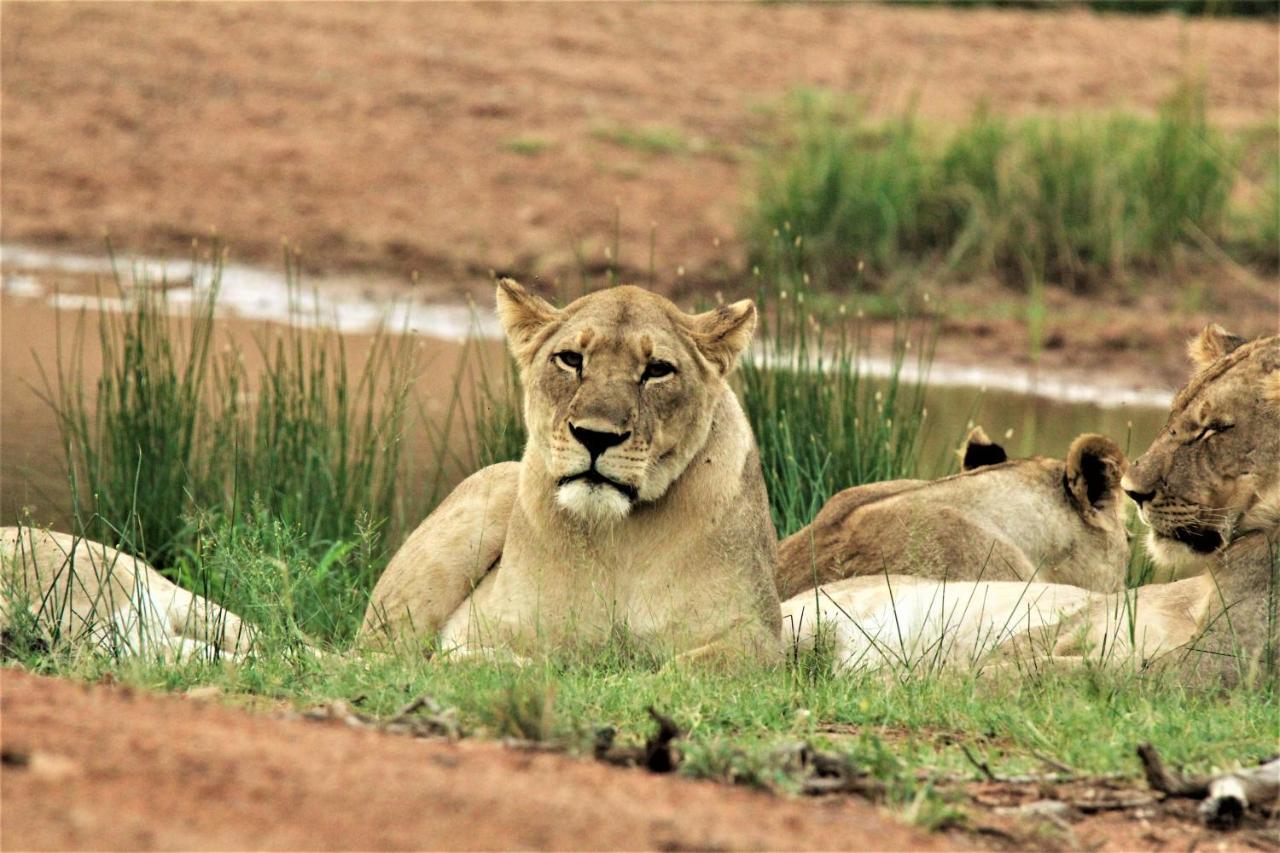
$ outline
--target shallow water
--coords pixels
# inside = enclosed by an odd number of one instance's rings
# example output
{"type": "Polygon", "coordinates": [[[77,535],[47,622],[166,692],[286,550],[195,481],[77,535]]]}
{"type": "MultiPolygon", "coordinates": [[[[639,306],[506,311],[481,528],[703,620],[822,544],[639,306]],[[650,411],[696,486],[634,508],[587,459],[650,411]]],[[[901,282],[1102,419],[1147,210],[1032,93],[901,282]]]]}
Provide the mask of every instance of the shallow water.
{"type": "MultiPolygon", "coordinates": [[[[101,300],[84,281],[113,274],[110,259],[7,245],[0,248],[0,292],[3,296],[3,362],[0,366],[0,510],[8,520],[23,506],[33,506],[46,518],[67,500],[55,422],[47,406],[38,399],[37,360],[48,368],[56,360],[55,330],[71,309],[104,307],[118,310],[126,304],[120,297],[101,300]],[[68,280],[79,281],[79,286],[64,287],[68,280]]],[[[935,363],[929,368],[926,423],[921,443],[920,475],[935,476],[954,470],[954,451],[971,424],[980,424],[1013,455],[1041,454],[1061,457],[1076,434],[1095,431],[1110,436],[1132,456],[1142,452],[1162,424],[1171,394],[1160,388],[1135,389],[1078,383],[1014,368],[975,368],[935,363]]],[[[418,391],[428,399],[428,417],[459,357],[459,343],[470,335],[488,340],[495,351],[500,331],[491,312],[456,303],[432,303],[409,297],[389,299],[371,298],[369,288],[354,280],[317,281],[303,291],[277,272],[229,263],[222,270],[218,305],[231,336],[280,321],[332,325],[344,333],[357,347],[378,329],[419,335],[429,353],[429,368],[418,391]]],[[[123,268],[150,281],[164,281],[171,306],[182,313],[211,286],[207,267],[186,260],[143,258],[120,263],[123,268]]],[[[862,364],[867,375],[885,377],[894,369],[889,359],[869,358],[862,364]]],[[[910,382],[918,379],[908,364],[903,374],[910,382]]],[[[89,363],[87,379],[92,382],[95,367],[89,363]]]]}

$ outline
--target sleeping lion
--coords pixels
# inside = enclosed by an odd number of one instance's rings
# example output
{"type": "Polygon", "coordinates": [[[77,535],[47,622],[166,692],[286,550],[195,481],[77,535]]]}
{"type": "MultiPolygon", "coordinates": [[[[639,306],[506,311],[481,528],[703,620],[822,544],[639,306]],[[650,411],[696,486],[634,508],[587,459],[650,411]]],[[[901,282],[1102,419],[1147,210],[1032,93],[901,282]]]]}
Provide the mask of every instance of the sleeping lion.
{"type": "Polygon", "coordinates": [[[837,669],[973,664],[994,658],[1008,663],[1050,659],[1074,665],[1089,660],[1128,666],[1173,666],[1183,673],[1220,681],[1276,679],[1280,619],[1280,336],[1247,342],[1211,325],[1190,345],[1194,374],[1175,398],[1166,426],[1120,481],[1149,526],[1148,549],[1157,564],[1180,573],[1199,572],[1188,579],[1104,594],[1072,585],[1017,581],[948,583],[900,575],[850,578],[801,593],[782,604],[787,627],[796,648],[811,647],[825,636],[833,645],[837,669]]]}
{"type": "Polygon", "coordinates": [[[498,314],[521,374],[528,441],[521,461],[489,466],[468,478],[417,528],[395,555],[373,590],[361,631],[364,641],[382,645],[439,643],[443,650],[473,651],[500,648],[521,655],[550,648],[598,644],[621,632],[656,650],[695,657],[768,661],[780,657],[778,600],[774,584],[776,538],[752,430],[726,378],[751,340],[757,319],[753,303],[746,300],[690,316],[663,297],[629,285],[598,291],[558,309],[506,278],[497,287],[498,314]]]}
{"type": "Polygon", "coordinates": [[[856,576],[899,574],[956,581],[1000,580],[1060,583],[1106,592],[1122,589],[1129,553],[1120,480],[1127,464],[1122,451],[1110,439],[1094,434],[1081,435],[1070,446],[1065,460],[1040,457],[1012,460],[978,426],[971,431],[960,453],[962,473],[932,481],[904,480],[876,483],[847,489],[832,497],[809,524],[779,545],[778,588],[783,599],[814,586],[856,576]]]}

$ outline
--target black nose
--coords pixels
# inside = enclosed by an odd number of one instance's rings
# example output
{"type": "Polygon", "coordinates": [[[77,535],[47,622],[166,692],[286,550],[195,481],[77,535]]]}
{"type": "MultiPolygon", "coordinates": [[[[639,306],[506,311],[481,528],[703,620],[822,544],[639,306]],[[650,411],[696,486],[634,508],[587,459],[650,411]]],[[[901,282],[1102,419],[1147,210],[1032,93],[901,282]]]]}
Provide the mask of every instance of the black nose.
{"type": "Polygon", "coordinates": [[[1140,506],[1149,501],[1154,497],[1154,492],[1139,492],[1125,489],[1125,492],[1134,502],[1140,506]]]}
{"type": "Polygon", "coordinates": [[[588,451],[593,461],[606,450],[622,443],[630,437],[630,431],[622,433],[596,431],[578,427],[570,424],[570,432],[588,451]]]}

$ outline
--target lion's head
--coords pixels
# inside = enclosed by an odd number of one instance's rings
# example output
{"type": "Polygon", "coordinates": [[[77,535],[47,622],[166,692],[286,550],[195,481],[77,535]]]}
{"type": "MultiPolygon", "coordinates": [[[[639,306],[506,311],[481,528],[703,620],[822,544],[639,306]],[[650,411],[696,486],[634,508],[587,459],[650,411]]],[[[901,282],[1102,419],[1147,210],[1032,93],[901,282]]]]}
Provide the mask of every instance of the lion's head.
{"type": "Polygon", "coordinates": [[[524,384],[524,413],[529,435],[528,453],[536,453],[555,482],[557,504],[589,523],[615,521],[627,516],[635,505],[661,498],[706,443],[726,377],[751,339],[757,319],[753,303],[747,299],[702,314],[686,315],[665,298],[628,285],[592,293],[559,310],[510,279],[501,280],[497,294],[498,312],[524,384]]]}
{"type": "Polygon", "coordinates": [[[1280,337],[1273,336],[1247,342],[1211,324],[1190,344],[1189,351],[1196,369],[1188,384],[1176,396],[1167,423],[1146,452],[1135,461],[1122,484],[1151,530],[1148,541],[1152,557],[1169,568],[1194,568],[1245,533],[1280,528],[1280,337]]]}

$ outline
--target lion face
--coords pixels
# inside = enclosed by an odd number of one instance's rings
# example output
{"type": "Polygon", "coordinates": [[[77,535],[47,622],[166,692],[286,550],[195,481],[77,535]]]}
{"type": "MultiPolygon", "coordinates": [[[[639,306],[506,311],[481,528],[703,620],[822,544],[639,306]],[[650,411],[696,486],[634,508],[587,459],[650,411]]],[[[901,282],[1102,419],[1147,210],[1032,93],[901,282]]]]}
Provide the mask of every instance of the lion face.
{"type": "Polygon", "coordinates": [[[1148,450],[1135,461],[1122,484],[1151,529],[1148,546],[1156,561],[1175,569],[1194,565],[1222,550],[1242,533],[1275,528],[1280,522],[1280,338],[1270,337],[1247,343],[1212,324],[1189,347],[1198,371],[1175,398],[1169,420],[1148,450]]]}
{"type": "Polygon", "coordinates": [[[525,393],[524,411],[530,439],[525,454],[536,453],[554,483],[556,502],[564,510],[591,523],[621,520],[637,505],[659,500],[680,476],[706,442],[725,377],[751,339],[756,319],[753,303],[745,300],[704,314],[686,315],[664,298],[635,287],[616,287],[583,297],[559,310],[508,278],[498,288],[498,309],[511,349],[520,366],[525,393]]]}

